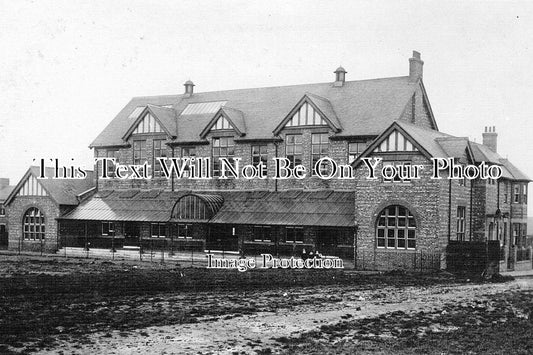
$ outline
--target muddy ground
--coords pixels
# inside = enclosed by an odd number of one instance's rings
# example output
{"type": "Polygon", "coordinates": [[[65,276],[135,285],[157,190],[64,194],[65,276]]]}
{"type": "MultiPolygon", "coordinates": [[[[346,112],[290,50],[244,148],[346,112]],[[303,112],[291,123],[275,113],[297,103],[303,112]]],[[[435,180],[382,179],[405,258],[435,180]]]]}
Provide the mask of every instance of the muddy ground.
{"type": "Polygon", "coordinates": [[[480,281],[471,276],[458,277],[445,273],[419,275],[395,272],[384,274],[310,270],[256,270],[244,272],[183,268],[175,264],[110,262],[75,259],[20,257],[0,255],[0,353],[70,353],[121,354],[127,353],[182,354],[238,353],[265,354],[273,353],[300,354],[402,353],[407,354],[430,353],[440,354],[533,353],[533,279],[480,281]]]}

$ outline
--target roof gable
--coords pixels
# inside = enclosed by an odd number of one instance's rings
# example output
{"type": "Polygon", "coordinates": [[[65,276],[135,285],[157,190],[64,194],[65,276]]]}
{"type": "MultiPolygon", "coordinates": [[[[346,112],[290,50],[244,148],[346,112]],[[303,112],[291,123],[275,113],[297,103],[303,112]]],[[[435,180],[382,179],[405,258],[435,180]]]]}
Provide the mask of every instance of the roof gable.
{"type": "Polygon", "coordinates": [[[377,136],[395,120],[399,119],[413,94],[421,85],[405,76],[399,77],[352,81],[346,81],[342,87],[334,87],[331,82],[311,84],[194,93],[192,96],[178,95],[170,95],[133,98],[95,139],[89,147],[94,148],[116,146],[123,146],[127,143],[123,139],[124,133],[131,127],[133,119],[127,118],[137,107],[149,105],[163,106],[171,105],[177,116],[172,127],[167,127],[174,136],[172,143],[190,143],[203,142],[199,135],[213,118],[213,112],[205,113],[200,109],[200,104],[217,103],[219,109],[222,102],[229,106],[242,112],[246,122],[246,139],[276,139],[272,133],[305,94],[331,121],[336,116],[340,130],[334,135],[339,138],[356,136],[377,136]],[[333,110],[335,116],[328,111],[333,110]]]}
{"type": "Polygon", "coordinates": [[[50,167],[45,167],[45,174],[48,178],[39,179],[40,169],[38,166],[31,166],[7,198],[5,203],[8,204],[16,197],[21,196],[38,196],[49,197],[55,202],[60,205],[77,205],[79,202],[77,196],[84,193],[94,187],[94,180],[93,171],[86,171],[87,175],[84,179],[54,179],[50,178],[55,173],[55,169],[50,167]]]}
{"type": "MultiPolygon", "coordinates": [[[[151,133],[165,133],[171,137],[174,135],[172,132],[175,127],[175,118],[176,120],[175,112],[172,108],[162,107],[148,104],[141,112],[137,114],[137,117],[130,127],[123,136],[123,140],[127,140],[132,134],[151,133]]],[[[129,117],[133,118],[136,112],[138,112],[140,107],[136,107],[129,117]]]]}
{"type": "Polygon", "coordinates": [[[331,104],[328,100],[317,95],[306,93],[289,113],[273,131],[274,135],[278,135],[281,130],[286,127],[311,126],[329,126],[333,131],[338,132],[341,130],[340,124],[331,104]]]}
{"type": "Polygon", "coordinates": [[[246,132],[246,128],[245,124],[244,115],[241,111],[228,107],[220,107],[213,117],[205,127],[200,134],[200,137],[203,138],[212,130],[226,130],[233,129],[239,136],[244,136],[246,132]]]}

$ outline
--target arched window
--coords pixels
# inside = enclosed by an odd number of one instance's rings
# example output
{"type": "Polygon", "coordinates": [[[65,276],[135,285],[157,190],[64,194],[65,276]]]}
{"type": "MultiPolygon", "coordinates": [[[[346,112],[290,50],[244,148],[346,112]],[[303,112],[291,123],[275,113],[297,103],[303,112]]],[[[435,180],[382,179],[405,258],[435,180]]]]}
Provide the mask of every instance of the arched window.
{"type": "Polygon", "coordinates": [[[382,210],[378,217],[376,229],[377,241],[377,248],[396,249],[416,249],[416,225],[415,218],[407,208],[399,205],[391,205],[382,210]]]}
{"type": "Polygon", "coordinates": [[[44,215],[38,208],[32,207],[25,212],[23,219],[23,235],[24,239],[31,240],[39,240],[44,239],[45,235],[45,220],[44,215]]]}

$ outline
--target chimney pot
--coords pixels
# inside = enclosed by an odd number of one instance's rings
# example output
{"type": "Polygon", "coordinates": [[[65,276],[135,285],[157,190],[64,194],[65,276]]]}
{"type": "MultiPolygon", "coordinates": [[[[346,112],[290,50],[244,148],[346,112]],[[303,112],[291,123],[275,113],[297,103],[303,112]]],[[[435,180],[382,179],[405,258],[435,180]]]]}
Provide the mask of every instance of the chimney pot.
{"type": "Polygon", "coordinates": [[[409,76],[411,80],[415,81],[419,79],[422,79],[423,75],[423,66],[424,62],[421,59],[421,54],[417,51],[413,51],[413,56],[409,60],[409,76]]]}

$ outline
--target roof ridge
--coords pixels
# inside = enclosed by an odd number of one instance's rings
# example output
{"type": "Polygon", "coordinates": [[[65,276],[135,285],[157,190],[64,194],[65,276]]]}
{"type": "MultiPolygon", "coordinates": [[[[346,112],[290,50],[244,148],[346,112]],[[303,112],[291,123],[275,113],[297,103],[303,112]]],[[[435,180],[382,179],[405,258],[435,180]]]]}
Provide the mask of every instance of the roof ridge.
{"type": "MultiPolygon", "coordinates": [[[[133,99],[160,98],[167,97],[176,97],[177,99],[188,98],[194,98],[198,94],[219,93],[226,92],[230,92],[250,90],[258,90],[280,88],[286,88],[303,86],[332,84],[332,82],[320,82],[316,83],[307,83],[288,85],[282,85],[266,86],[256,87],[242,88],[222,90],[213,90],[209,91],[195,92],[191,97],[186,97],[185,94],[158,95],[142,96],[137,96],[131,98],[133,99]]],[[[357,80],[345,81],[345,84],[356,83],[371,81],[378,81],[396,79],[405,79],[410,77],[408,76],[393,76],[391,77],[377,78],[357,80]]]]}

